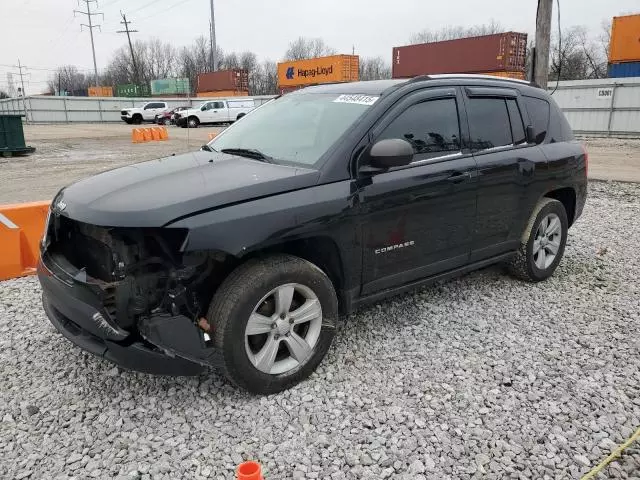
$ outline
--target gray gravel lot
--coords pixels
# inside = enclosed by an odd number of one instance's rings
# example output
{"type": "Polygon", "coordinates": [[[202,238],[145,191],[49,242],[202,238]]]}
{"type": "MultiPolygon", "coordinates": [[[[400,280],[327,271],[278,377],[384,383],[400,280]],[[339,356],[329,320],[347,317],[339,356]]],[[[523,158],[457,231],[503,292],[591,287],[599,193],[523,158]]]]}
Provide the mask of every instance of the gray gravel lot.
{"type": "MultiPolygon", "coordinates": [[[[236,390],[215,374],[198,378],[161,378],[125,372],[76,349],[53,330],[40,307],[38,282],[33,278],[0,282],[0,478],[125,478],[129,479],[232,478],[234,467],[245,459],[257,459],[265,466],[267,480],[286,478],[401,478],[422,479],[521,478],[579,478],[640,426],[640,219],[640,185],[592,182],[586,212],[570,233],[565,258],[555,276],[541,285],[520,284],[495,267],[378,304],[346,319],[327,358],[313,377],[290,391],[268,397],[253,397],[236,390]]],[[[636,444],[598,478],[640,478],[640,445],[636,444]]]]}

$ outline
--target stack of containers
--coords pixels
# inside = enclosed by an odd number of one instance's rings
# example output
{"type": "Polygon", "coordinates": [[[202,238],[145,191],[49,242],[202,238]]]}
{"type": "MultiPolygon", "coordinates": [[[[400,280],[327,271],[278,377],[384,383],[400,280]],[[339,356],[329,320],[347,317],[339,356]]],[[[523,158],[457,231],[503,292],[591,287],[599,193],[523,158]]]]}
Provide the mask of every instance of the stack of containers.
{"type": "Polygon", "coordinates": [[[229,69],[199,74],[197,78],[197,97],[221,97],[248,96],[248,74],[247,70],[239,69],[229,69]]]}
{"type": "Polygon", "coordinates": [[[474,74],[482,74],[505,77],[524,79],[526,58],[527,33],[506,32],[504,33],[398,47],[393,48],[392,69],[392,78],[410,78],[421,75],[430,75],[451,73],[474,74]]]}
{"type": "Polygon", "coordinates": [[[114,86],[114,96],[119,97],[147,97],[150,95],[150,91],[149,86],[146,85],[128,84],[114,86]]]}
{"type": "Polygon", "coordinates": [[[617,17],[613,18],[610,43],[609,48],[609,60],[608,75],[610,78],[633,77],[640,77],[640,14],[617,17]]]}
{"type": "Polygon", "coordinates": [[[101,87],[89,87],[88,92],[88,96],[91,97],[113,97],[113,87],[108,86],[105,86],[101,87]]]}
{"type": "Polygon", "coordinates": [[[150,84],[151,88],[151,96],[168,96],[185,97],[191,94],[190,80],[187,78],[168,78],[164,79],[160,79],[152,80],[150,84]]]}
{"type": "Polygon", "coordinates": [[[341,83],[355,81],[359,81],[359,56],[355,55],[333,55],[335,56],[320,57],[311,59],[294,61],[289,61],[278,64],[278,88],[281,94],[307,86],[328,83],[341,83]]]}

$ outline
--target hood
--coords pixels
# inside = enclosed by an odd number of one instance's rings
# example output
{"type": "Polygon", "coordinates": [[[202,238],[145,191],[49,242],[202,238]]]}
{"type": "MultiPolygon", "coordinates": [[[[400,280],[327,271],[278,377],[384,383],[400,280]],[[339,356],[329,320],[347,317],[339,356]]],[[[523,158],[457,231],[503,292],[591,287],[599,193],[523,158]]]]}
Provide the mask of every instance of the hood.
{"type": "Polygon", "coordinates": [[[214,152],[199,151],[137,164],[109,171],[80,181],[65,188],[56,196],[52,208],[60,214],[81,222],[103,226],[138,227],[162,227],[175,220],[201,211],[215,209],[230,204],[316,185],[320,171],[290,166],[271,164],[245,158],[214,152]]]}

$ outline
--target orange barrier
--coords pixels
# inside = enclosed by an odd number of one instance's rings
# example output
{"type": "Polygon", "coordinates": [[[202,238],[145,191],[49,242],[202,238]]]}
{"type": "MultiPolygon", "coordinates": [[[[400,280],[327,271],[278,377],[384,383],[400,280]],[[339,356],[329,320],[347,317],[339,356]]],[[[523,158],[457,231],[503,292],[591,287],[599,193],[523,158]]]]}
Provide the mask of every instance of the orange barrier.
{"type": "Polygon", "coordinates": [[[236,471],[236,480],[264,480],[264,477],[262,475],[261,466],[259,463],[252,461],[246,461],[239,465],[236,471]]]}
{"type": "Polygon", "coordinates": [[[50,202],[34,202],[21,204],[0,205],[0,281],[35,273],[36,266],[39,256],[39,246],[42,236],[50,202]]]}
{"type": "Polygon", "coordinates": [[[169,140],[168,131],[166,127],[151,127],[147,128],[136,128],[132,129],[132,143],[142,143],[150,141],[158,141],[169,140]]]}
{"type": "Polygon", "coordinates": [[[141,143],[145,141],[142,131],[142,129],[134,128],[132,131],[132,143],[141,143]]]}
{"type": "Polygon", "coordinates": [[[208,138],[210,142],[212,140],[219,134],[214,132],[215,133],[208,133],[208,138]]]}

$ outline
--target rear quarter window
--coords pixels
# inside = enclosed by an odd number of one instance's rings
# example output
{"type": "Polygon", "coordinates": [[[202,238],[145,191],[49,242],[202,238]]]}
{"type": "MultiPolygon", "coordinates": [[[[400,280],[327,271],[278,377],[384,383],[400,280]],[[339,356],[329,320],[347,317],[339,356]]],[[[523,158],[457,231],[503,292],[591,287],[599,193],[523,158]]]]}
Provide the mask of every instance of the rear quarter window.
{"type": "Polygon", "coordinates": [[[531,125],[534,127],[536,134],[536,143],[539,144],[544,142],[548,131],[550,112],[550,105],[546,100],[533,97],[523,96],[524,103],[530,118],[531,125]]]}

